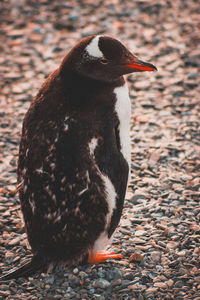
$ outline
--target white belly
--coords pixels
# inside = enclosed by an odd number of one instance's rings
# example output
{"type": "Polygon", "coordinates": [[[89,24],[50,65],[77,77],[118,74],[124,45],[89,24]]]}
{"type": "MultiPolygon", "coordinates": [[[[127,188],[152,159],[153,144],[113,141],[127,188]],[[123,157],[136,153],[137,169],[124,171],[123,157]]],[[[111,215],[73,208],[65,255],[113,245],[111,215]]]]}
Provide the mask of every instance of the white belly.
{"type": "MultiPolygon", "coordinates": [[[[128,87],[126,83],[123,86],[115,88],[114,91],[117,101],[116,100],[115,110],[117,114],[119,121],[119,128],[118,126],[120,140],[121,152],[123,156],[127,162],[129,166],[130,171],[131,155],[130,129],[131,104],[129,98],[128,87]]],[[[104,232],[102,232],[96,241],[93,247],[93,253],[95,253],[106,249],[108,245],[111,241],[108,237],[107,230],[110,224],[111,219],[113,211],[116,207],[116,193],[114,187],[112,183],[108,177],[104,175],[99,171],[104,183],[107,196],[106,199],[108,206],[108,213],[106,218],[106,222],[104,232]]],[[[91,140],[90,147],[90,153],[92,156],[97,145],[97,141],[95,138],[91,140]]]]}
{"type": "Polygon", "coordinates": [[[117,114],[120,123],[118,128],[121,148],[121,152],[128,164],[130,170],[131,156],[131,151],[130,130],[130,124],[131,108],[131,104],[128,91],[128,87],[126,83],[122,86],[118,87],[114,89],[114,92],[116,96],[117,102],[116,100],[115,110],[117,114]]]}
{"type": "Polygon", "coordinates": [[[94,164],[104,184],[107,205],[108,207],[108,212],[106,216],[105,222],[105,226],[104,231],[100,234],[98,238],[94,244],[92,251],[95,253],[100,252],[106,249],[109,243],[109,241],[107,231],[110,224],[113,212],[116,207],[116,199],[117,195],[114,187],[110,179],[105,175],[101,173],[95,161],[94,154],[95,148],[97,147],[98,143],[97,138],[93,138],[89,144],[89,148],[90,154],[93,158],[94,160],[94,164]]]}

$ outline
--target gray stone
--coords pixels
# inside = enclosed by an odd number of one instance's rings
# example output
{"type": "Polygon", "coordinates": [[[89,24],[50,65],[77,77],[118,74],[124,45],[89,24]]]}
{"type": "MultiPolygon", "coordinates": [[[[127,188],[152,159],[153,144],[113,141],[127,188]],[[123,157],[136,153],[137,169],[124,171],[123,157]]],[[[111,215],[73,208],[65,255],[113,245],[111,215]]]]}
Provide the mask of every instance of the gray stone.
{"type": "Polygon", "coordinates": [[[79,272],[78,268],[74,268],[73,271],[73,272],[76,276],[79,272]]]}
{"type": "Polygon", "coordinates": [[[99,288],[104,289],[108,288],[111,284],[110,282],[104,279],[100,278],[98,279],[94,281],[93,280],[93,285],[95,288],[99,288]]]}
{"type": "Polygon", "coordinates": [[[109,280],[117,279],[122,278],[122,274],[121,270],[115,267],[114,268],[106,272],[106,279],[109,280]]]}
{"type": "Polygon", "coordinates": [[[97,294],[94,294],[93,297],[94,300],[105,300],[105,297],[101,295],[97,294]]]}
{"type": "Polygon", "coordinates": [[[55,277],[54,279],[54,275],[49,275],[48,277],[44,278],[44,280],[47,284],[51,284],[50,285],[54,283],[55,277]]]}
{"type": "Polygon", "coordinates": [[[151,260],[155,263],[159,263],[161,258],[161,252],[157,251],[153,251],[151,254],[151,260]]]}
{"type": "Polygon", "coordinates": [[[119,278],[120,279],[116,279],[111,282],[112,286],[118,286],[122,284],[122,280],[119,278]]]}
{"type": "Polygon", "coordinates": [[[131,272],[125,272],[127,273],[123,274],[123,278],[129,280],[133,280],[134,278],[134,274],[131,272]]]}

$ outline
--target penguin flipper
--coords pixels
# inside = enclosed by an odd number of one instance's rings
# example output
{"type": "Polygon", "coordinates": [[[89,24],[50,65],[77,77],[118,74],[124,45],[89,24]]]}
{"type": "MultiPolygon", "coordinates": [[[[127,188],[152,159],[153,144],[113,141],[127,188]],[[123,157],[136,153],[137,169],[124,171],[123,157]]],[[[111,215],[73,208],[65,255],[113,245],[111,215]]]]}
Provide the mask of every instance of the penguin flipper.
{"type": "Polygon", "coordinates": [[[38,271],[43,269],[44,265],[45,264],[42,264],[41,260],[38,259],[38,257],[33,257],[30,261],[25,264],[17,269],[14,269],[12,270],[8,273],[0,277],[0,282],[3,281],[5,281],[13,279],[17,279],[20,277],[27,277],[34,274],[38,271]]]}

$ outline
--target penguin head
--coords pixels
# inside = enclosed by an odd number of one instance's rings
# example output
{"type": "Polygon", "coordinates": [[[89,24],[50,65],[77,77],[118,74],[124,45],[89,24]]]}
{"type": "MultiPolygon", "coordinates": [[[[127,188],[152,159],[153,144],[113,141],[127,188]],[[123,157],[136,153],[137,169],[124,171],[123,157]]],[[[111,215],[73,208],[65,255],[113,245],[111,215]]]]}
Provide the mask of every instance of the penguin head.
{"type": "Polygon", "coordinates": [[[85,38],[78,43],[66,56],[63,61],[60,68],[63,73],[71,71],[72,72],[78,73],[83,76],[91,78],[96,80],[105,81],[111,82],[116,80],[123,75],[128,74],[134,72],[153,71],[157,70],[155,66],[149,63],[140,60],[125,47],[121,42],[116,39],[106,36],[97,35],[85,38]]]}

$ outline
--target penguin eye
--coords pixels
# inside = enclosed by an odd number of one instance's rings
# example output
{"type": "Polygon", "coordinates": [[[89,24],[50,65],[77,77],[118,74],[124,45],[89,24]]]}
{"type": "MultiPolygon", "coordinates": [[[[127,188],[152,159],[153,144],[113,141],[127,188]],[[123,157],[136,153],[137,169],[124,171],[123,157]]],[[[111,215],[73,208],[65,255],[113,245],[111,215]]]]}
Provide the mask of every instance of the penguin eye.
{"type": "Polygon", "coordinates": [[[109,61],[107,59],[103,58],[102,60],[101,58],[101,63],[104,64],[108,64],[109,61]]]}

